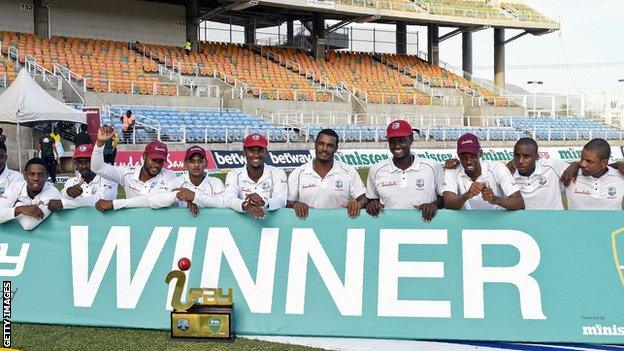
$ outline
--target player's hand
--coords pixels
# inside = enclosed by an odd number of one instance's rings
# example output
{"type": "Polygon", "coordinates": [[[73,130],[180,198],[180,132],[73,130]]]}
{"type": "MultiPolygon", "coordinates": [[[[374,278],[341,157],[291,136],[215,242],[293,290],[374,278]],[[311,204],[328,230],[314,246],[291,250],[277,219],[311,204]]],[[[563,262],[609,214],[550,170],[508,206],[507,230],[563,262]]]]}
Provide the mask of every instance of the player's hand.
{"type": "Polygon", "coordinates": [[[510,172],[510,173],[514,174],[516,170],[515,164],[513,160],[510,160],[510,161],[506,163],[506,166],[510,172]]]}
{"type": "Polygon", "coordinates": [[[187,202],[187,207],[193,216],[197,216],[198,215],[200,211],[199,212],[199,207],[195,204],[191,202],[187,202]]]}
{"type": "Polygon", "coordinates": [[[358,217],[362,206],[359,201],[353,200],[348,203],[346,207],[349,218],[354,219],[358,217]]]}
{"type": "Polygon", "coordinates": [[[181,187],[176,194],[176,197],[178,200],[185,201],[190,204],[195,198],[195,193],[189,189],[182,187],[181,187]]]}
{"type": "Polygon", "coordinates": [[[449,159],[445,161],[444,168],[447,169],[455,169],[460,164],[459,160],[452,158],[454,159],[449,159]]]}
{"type": "Polygon", "coordinates": [[[81,180],[80,183],[77,184],[68,188],[66,192],[69,197],[74,198],[75,198],[79,196],[83,193],[83,190],[81,186],[83,182],[83,180],[81,180]]]}
{"type": "Polygon", "coordinates": [[[251,215],[253,218],[258,219],[264,219],[265,217],[265,212],[260,207],[249,202],[243,206],[243,210],[251,215]]]}
{"type": "Polygon", "coordinates": [[[468,190],[467,193],[468,194],[470,198],[472,198],[480,194],[483,189],[485,186],[483,183],[474,181],[471,186],[468,190]]]}
{"type": "Polygon", "coordinates": [[[98,130],[97,134],[97,138],[98,146],[102,146],[108,141],[112,139],[115,131],[113,127],[109,125],[102,125],[98,130]]]}
{"type": "Polygon", "coordinates": [[[430,203],[426,203],[418,205],[414,205],[414,208],[419,209],[420,209],[422,213],[422,217],[425,222],[431,222],[437,211],[437,204],[434,202],[430,203]]]}
{"type": "Polygon", "coordinates": [[[292,207],[295,211],[296,215],[299,219],[304,220],[308,217],[309,207],[307,204],[299,202],[295,202],[292,207]]]}
{"type": "Polygon", "coordinates": [[[58,199],[53,199],[48,201],[48,209],[53,212],[63,209],[62,201],[58,199]]]}
{"type": "Polygon", "coordinates": [[[379,213],[383,210],[384,206],[382,205],[378,199],[370,199],[366,205],[366,210],[368,214],[374,217],[378,217],[379,213]]]}
{"type": "Polygon", "coordinates": [[[32,205],[17,206],[14,213],[16,216],[22,214],[26,216],[33,217],[38,220],[42,220],[44,218],[44,214],[42,210],[40,209],[38,205],[32,205]]]}
{"type": "Polygon", "coordinates": [[[113,201],[111,200],[107,200],[101,199],[96,202],[95,206],[98,211],[104,212],[113,209],[113,201]]]}
{"type": "Polygon", "coordinates": [[[255,193],[251,193],[246,196],[246,200],[260,207],[264,207],[265,206],[265,202],[259,194],[255,193]]]}
{"type": "Polygon", "coordinates": [[[482,190],[482,196],[483,200],[491,204],[497,205],[497,199],[499,199],[495,196],[493,191],[492,188],[488,187],[489,186],[484,186],[482,190]]]}
{"type": "Polygon", "coordinates": [[[576,181],[580,167],[580,163],[578,162],[572,162],[568,167],[563,173],[561,177],[561,180],[566,187],[570,185],[571,183],[576,182],[576,181]]]}

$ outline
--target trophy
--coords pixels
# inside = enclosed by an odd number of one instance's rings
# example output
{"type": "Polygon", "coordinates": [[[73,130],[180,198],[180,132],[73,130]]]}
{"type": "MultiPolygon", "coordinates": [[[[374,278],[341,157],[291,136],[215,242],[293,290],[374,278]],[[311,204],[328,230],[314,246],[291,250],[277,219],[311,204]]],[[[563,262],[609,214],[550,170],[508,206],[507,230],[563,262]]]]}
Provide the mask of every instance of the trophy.
{"type": "Polygon", "coordinates": [[[190,268],[192,262],[187,258],[181,258],[178,262],[178,270],[170,271],[165,280],[167,284],[176,278],[176,282],[171,302],[173,309],[170,320],[171,324],[171,339],[180,339],[208,340],[219,341],[233,341],[236,337],[233,330],[233,292],[230,287],[225,295],[221,288],[190,288],[188,292],[188,302],[182,302],[182,294],[186,280],[184,272],[190,268]]]}

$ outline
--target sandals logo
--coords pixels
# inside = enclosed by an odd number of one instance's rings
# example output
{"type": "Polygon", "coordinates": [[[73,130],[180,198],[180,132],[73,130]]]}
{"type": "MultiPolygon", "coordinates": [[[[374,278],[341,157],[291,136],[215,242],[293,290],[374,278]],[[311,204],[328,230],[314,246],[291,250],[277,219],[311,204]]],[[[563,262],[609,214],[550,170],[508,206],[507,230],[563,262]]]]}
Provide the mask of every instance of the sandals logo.
{"type": "Polygon", "coordinates": [[[624,287],[624,227],[623,227],[611,233],[613,255],[616,268],[619,279],[624,287]]]}

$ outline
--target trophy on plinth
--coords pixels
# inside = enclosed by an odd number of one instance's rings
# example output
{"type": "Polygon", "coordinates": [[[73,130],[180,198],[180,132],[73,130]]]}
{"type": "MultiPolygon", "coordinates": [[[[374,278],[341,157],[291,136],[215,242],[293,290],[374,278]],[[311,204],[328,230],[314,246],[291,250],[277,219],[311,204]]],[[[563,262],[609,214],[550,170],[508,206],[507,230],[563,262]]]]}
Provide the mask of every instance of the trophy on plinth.
{"type": "Polygon", "coordinates": [[[188,258],[181,258],[178,262],[178,270],[170,271],[165,280],[167,284],[176,278],[176,282],[171,302],[173,308],[170,319],[171,339],[186,339],[216,341],[232,341],[236,338],[233,328],[233,315],[234,305],[232,288],[228,289],[226,294],[221,288],[190,288],[188,292],[188,301],[182,302],[182,294],[186,280],[186,276],[184,272],[190,268],[191,263],[188,258]]]}

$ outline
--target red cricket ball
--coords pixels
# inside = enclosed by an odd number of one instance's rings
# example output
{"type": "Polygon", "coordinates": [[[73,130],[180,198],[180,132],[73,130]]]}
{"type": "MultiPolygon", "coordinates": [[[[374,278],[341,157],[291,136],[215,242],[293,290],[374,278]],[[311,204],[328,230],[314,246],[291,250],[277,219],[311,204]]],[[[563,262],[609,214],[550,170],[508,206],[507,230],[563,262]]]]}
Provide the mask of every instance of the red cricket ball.
{"type": "Polygon", "coordinates": [[[181,258],[178,262],[178,268],[183,271],[184,271],[188,270],[191,266],[191,261],[187,258],[183,257],[185,258],[181,258]]]}

